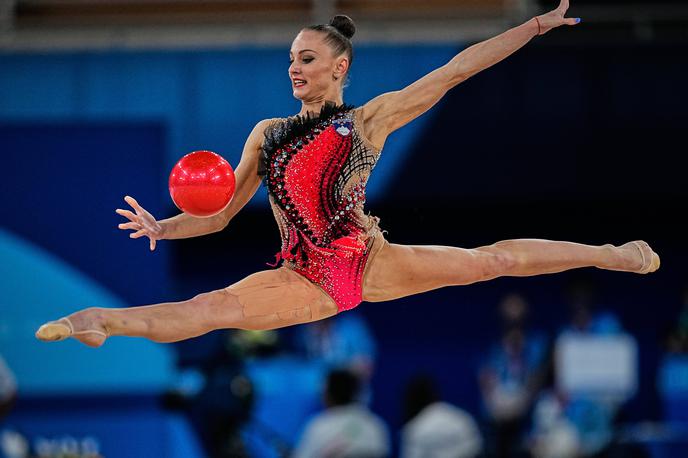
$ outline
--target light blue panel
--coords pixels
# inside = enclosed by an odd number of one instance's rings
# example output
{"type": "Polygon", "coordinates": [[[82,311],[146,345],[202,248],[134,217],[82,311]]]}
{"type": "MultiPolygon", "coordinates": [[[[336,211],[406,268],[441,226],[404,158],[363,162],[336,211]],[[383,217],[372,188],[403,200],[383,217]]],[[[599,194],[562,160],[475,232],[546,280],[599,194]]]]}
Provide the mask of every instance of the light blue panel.
{"type": "MultiPolygon", "coordinates": [[[[167,148],[164,175],[167,175],[178,158],[186,154],[185,144],[194,124],[197,114],[188,108],[188,95],[189,91],[187,74],[190,60],[189,55],[177,53],[150,52],[152,53],[118,53],[84,54],[80,62],[80,76],[81,84],[84,88],[84,104],[80,114],[89,119],[101,119],[105,121],[141,119],[163,121],[167,126],[167,148]]],[[[168,199],[168,189],[160,188],[163,198],[168,199]]]]}
{"type": "Polygon", "coordinates": [[[248,444],[252,456],[273,456],[265,445],[270,445],[269,437],[254,434],[261,430],[274,432],[275,437],[280,438],[292,446],[296,444],[304,425],[314,412],[318,411],[322,404],[323,384],[327,374],[327,368],[318,362],[301,359],[290,356],[280,356],[267,359],[254,359],[246,362],[245,373],[254,385],[255,401],[252,414],[252,421],[244,427],[244,436],[255,444],[248,444]]]}
{"type": "MultiPolygon", "coordinates": [[[[153,400],[143,398],[136,401],[125,397],[117,398],[105,398],[101,405],[97,397],[84,399],[79,397],[73,397],[71,405],[64,399],[61,410],[51,399],[44,401],[44,408],[31,408],[15,409],[5,421],[14,429],[22,432],[36,450],[36,444],[42,442],[44,447],[57,447],[61,450],[60,444],[65,437],[70,437],[79,441],[89,437],[97,443],[100,456],[119,458],[149,458],[153,457],[174,458],[202,458],[206,456],[191,426],[184,416],[177,414],[168,414],[158,409],[153,400]],[[113,404],[119,400],[119,404],[113,404]]],[[[54,448],[52,452],[41,456],[58,456],[54,448]]]]}
{"type": "Polygon", "coordinates": [[[0,54],[0,117],[14,119],[35,118],[42,119],[69,116],[73,114],[78,98],[76,80],[77,69],[74,63],[74,57],[70,54],[26,55],[0,54]]]}
{"type": "Polygon", "coordinates": [[[260,120],[257,111],[250,102],[250,93],[259,98],[259,91],[253,81],[242,74],[242,51],[221,53],[207,53],[199,56],[196,70],[197,84],[200,89],[197,94],[198,124],[195,149],[206,149],[217,152],[230,162],[234,168],[238,164],[244,142],[256,122],[260,120]]]}
{"type": "Polygon", "coordinates": [[[178,414],[170,414],[165,418],[166,454],[167,458],[201,458],[206,456],[200,443],[191,425],[185,416],[178,414]]]}
{"type": "Polygon", "coordinates": [[[22,393],[33,395],[41,394],[120,392],[157,392],[168,387],[174,374],[173,354],[168,348],[143,339],[116,337],[107,341],[103,347],[96,349],[87,347],[73,339],[54,343],[42,343],[34,337],[35,330],[46,321],[64,316],[86,306],[113,307],[125,307],[124,303],[87,276],[34,245],[0,229],[0,289],[3,293],[0,303],[0,349],[17,377],[22,393]]]}
{"type": "Polygon", "coordinates": [[[105,54],[83,54],[80,64],[80,74],[81,82],[85,88],[85,103],[83,113],[90,117],[103,116],[111,119],[115,117],[156,119],[165,118],[182,111],[183,82],[181,78],[182,61],[179,55],[160,53],[109,53],[105,54]]]}

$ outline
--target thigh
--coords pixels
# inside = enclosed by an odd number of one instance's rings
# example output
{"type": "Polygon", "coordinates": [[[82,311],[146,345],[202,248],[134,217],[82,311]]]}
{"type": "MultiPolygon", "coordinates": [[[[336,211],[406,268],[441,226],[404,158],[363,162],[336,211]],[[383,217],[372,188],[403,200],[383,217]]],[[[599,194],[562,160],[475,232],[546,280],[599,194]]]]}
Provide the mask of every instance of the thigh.
{"type": "Polygon", "coordinates": [[[487,279],[491,270],[491,255],[484,251],[445,246],[430,245],[426,246],[402,245],[385,242],[367,267],[363,282],[363,300],[371,302],[387,301],[447,286],[468,284],[487,279]]]}
{"type": "Polygon", "coordinates": [[[235,314],[230,320],[235,322],[224,327],[258,330],[274,329],[291,325],[315,321],[335,315],[338,310],[334,301],[321,289],[296,272],[285,267],[281,267],[277,269],[257,272],[222,290],[229,300],[237,305],[235,314]]]}

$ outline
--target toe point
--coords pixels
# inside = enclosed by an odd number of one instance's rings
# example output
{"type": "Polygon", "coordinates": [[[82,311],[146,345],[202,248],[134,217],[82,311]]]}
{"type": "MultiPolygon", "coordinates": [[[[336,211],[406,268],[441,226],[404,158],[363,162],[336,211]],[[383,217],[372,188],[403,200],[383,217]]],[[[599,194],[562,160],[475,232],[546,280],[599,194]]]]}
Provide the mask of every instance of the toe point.
{"type": "Polygon", "coordinates": [[[651,267],[650,271],[653,272],[659,269],[661,262],[660,258],[658,254],[653,252],[652,257],[651,267]]]}
{"type": "Polygon", "coordinates": [[[39,340],[47,342],[57,341],[66,339],[71,334],[71,330],[65,325],[57,322],[50,322],[52,323],[47,323],[39,327],[35,334],[36,338],[39,340]]]}

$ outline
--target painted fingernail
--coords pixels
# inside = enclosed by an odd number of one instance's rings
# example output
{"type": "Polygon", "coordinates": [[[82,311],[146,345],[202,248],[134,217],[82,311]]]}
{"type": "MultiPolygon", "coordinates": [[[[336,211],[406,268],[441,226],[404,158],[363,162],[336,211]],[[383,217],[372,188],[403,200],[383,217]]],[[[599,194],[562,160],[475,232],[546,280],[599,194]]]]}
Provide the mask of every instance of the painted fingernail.
{"type": "Polygon", "coordinates": [[[581,21],[581,18],[576,18],[575,22],[578,23],[582,22],[581,21]]]}

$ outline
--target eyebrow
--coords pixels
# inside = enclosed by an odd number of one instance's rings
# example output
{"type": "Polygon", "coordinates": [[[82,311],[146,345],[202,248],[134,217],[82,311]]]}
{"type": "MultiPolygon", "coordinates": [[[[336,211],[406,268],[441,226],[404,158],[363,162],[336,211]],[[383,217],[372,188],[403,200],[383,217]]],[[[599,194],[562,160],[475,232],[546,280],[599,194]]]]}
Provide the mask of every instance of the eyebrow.
{"type": "MultiPolygon", "coordinates": [[[[318,54],[317,51],[310,49],[304,49],[298,52],[298,54],[300,54],[307,51],[310,51],[315,53],[318,54]]],[[[292,52],[290,49],[289,54],[292,54],[292,52]]]]}

